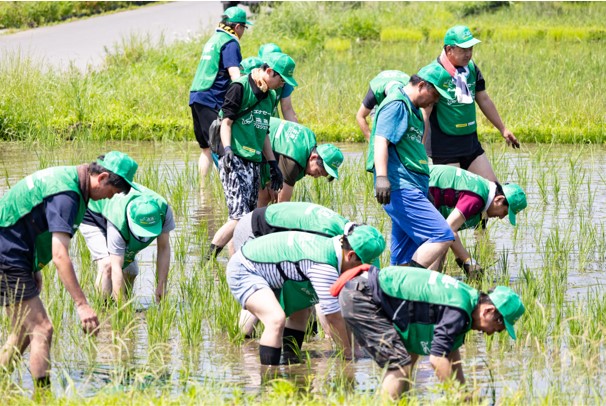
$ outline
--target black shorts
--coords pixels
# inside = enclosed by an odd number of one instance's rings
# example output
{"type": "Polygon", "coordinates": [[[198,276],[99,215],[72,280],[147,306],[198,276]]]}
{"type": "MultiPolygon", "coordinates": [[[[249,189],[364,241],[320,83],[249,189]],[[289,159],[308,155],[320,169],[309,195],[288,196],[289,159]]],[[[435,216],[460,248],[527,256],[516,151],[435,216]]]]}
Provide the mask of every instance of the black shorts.
{"type": "Polygon", "coordinates": [[[6,306],[36,297],[40,293],[37,287],[33,273],[29,270],[17,269],[4,269],[0,268],[0,303],[2,306],[6,306]]]}
{"type": "Polygon", "coordinates": [[[204,149],[209,148],[209,128],[211,124],[218,116],[218,111],[203,105],[196,103],[190,105],[192,113],[193,124],[195,137],[198,142],[200,147],[204,149]]]}
{"type": "Polygon", "coordinates": [[[363,277],[356,277],[346,283],[339,296],[339,302],[344,320],[361,346],[368,352],[381,368],[386,367],[390,370],[398,369],[411,364],[412,360],[404,345],[403,341],[390,320],[381,307],[373,302],[371,290],[368,286],[368,280],[363,277]]]}
{"type": "Polygon", "coordinates": [[[437,157],[432,157],[432,161],[433,165],[445,165],[457,163],[463,169],[467,170],[476,158],[480,156],[485,152],[480,144],[478,147],[472,154],[466,156],[450,157],[445,158],[437,157]]]}

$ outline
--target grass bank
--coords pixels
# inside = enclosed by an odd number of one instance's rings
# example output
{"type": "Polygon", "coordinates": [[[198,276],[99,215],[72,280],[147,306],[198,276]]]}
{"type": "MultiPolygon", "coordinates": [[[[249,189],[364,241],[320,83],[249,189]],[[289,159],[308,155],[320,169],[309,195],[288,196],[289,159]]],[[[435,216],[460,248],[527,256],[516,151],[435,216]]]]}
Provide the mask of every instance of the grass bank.
{"type": "MultiPolygon", "coordinates": [[[[467,24],[483,42],[474,48],[474,58],[486,78],[488,91],[508,126],[522,142],[604,143],[606,100],[601,95],[606,92],[605,53],[595,51],[605,46],[606,34],[601,19],[606,12],[606,3],[424,3],[354,2],[340,3],[284,2],[273,6],[273,13],[257,15],[254,29],[247,32],[242,41],[242,56],[254,55],[263,42],[276,42],[297,61],[296,77],[300,85],[292,96],[300,121],[316,131],[321,141],[359,141],[363,138],[355,122],[354,116],[373,76],[383,69],[399,69],[412,74],[436,57],[440,52],[444,31],[454,24],[467,24]]],[[[152,49],[146,38],[131,38],[108,54],[106,69],[96,72],[48,72],[41,66],[7,55],[0,61],[0,80],[7,85],[0,97],[0,139],[40,139],[50,143],[67,139],[154,139],[193,140],[188,100],[189,88],[206,36],[196,41],[152,49]]],[[[499,139],[497,131],[479,113],[481,139],[499,139]]]]}
{"type": "Polygon", "coordinates": [[[17,29],[32,28],[51,24],[71,19],[81,18],[117,10],[136,7],[150,3],[150,1],[5,1],[0,3],[0,29],[17,29]]]}

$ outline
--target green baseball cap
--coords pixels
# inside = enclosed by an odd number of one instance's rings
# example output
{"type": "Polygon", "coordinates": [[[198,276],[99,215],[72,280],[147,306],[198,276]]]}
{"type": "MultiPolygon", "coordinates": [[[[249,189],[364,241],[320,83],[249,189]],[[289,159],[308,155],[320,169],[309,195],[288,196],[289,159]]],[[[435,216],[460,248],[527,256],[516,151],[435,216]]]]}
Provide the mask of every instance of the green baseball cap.
{"type": "Polygon", "coordinates": [[[516,215],[521,211],[527,207],[527,202],[526,195],[522,188],[518,184],[512,183],[508,183],[503,185],[503,191],[509,207],[508,211],[510,223],[515,226],[516,224],[516,215]]]}
{"type": "Polygon", "coordinates": [[[452,82],[452,76],[439,64],[434,62],[422,68],[417,74],[423,80],[432,84],[441,96],[449,100],[454,98],[453,94],[449,93],[448,90],[452,82]]]}
{"type": "Polygon", "coordinates": [[[503,286],[498,286],[488,295],[499,312],[503,317],[504,323],[508,332],[512,339],[516,340],[516,336],[513,324],[525,313],[525,308],[519,296],[514,291],[507,287],[503,286]]]}
{"type": "Polygon", "coordinates": [[[338,169],[342,163],[344,158],[341,150],[337,147],[331,144],[324,144],[317,146],[316,150],[318,154],[319,154],[323,161],[323,165],[328,174],[334,178],[338,180],[338,169]]]}
{"type": "Polygon", "coordinates": [[[277,52],[282,53],[281,49],[277,44],[273,43],[268,43],[261,45],[258,52],[258,57],[262,59],[268,56],[269,54],[277,52]]]}
{"type": "Polygon", "coordinates": [[[137,170],[138,165],[131,157],[124,153],[117,151],[111,151],[104,155],[103,159],[98,159],[97,162],[99,165],[121,177],[134,188],[138,189],[133,182],[134,176],[137,170]]]}
{"type": "Polygon", "coordinates": [[[458,25],[450,28],[446,33],[444,39],[444,45],[448,45],[455,46],[462,48],[469,48],[481,42],[479,39],[474,38],[470,30],[467,26],[458,25]]]}
{"type": "Polygon", "coordinates": [[[295,63],[293,59],[289,56],[283,53],[273,52],[275,53],[271,53],[266,57],[265,62],[284,79],[285,82],[294,87],[299,86],[293,77],[295,67],[295,63]]]}
{"type": "Polygon", "coordinates": [[[374,264],[385,249],[385,239],[377,229],[371,226],[365,225],[361,225],[354,228],[352,232],[347,237],[349,244],[356,253],[363,263],[370,264],[374,264]]]}
{"type": "Polygon", "coordinates": [[[253,69],[261,67],[263,65],[263,61],[259,58],[255,57],[250,57],[243,59],[240,64],[241,70],[246,74],[250,73],[253,69]]]}
{"type": "Polygon", "coordinates": [[[226,9],[224,12],[222,17],[225,22],[237,23],[249,25],[253,25],[251,22],[247,20],[247,16],[245,10],[236,6],[234,6],[226,9]]]}
{"type": "Polygon", "coordinates": [[[155,199],[150,196],[143,195],[135,198],[127,205],[127,215],[129,228],[134,235],[145,238],[154,238],[161,234],[162,230],[162,226],[161,210],[155,199]]]}

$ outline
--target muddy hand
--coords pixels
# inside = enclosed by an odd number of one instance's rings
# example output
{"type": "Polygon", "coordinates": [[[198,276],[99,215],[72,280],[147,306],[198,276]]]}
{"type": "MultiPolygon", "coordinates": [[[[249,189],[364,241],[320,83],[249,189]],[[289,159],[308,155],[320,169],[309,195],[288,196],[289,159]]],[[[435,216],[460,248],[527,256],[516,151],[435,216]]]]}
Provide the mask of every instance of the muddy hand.
{"type": "Polygon", "coordinates": [[[514,149],[519,148],[520,148],[520,144],[519,142],[512,132],[507,129],[504,130],[503,136],[505,139],[508,145],[512,146],[514,149]]]}
{"type": "Polygon", "coordinates": [[[99,322],[96,314],[94,310],[87,304],[83,304],[77,307],[77,312],[82,324],[82,327],[85,333],[90,334],[97,335],[98,333],[99,322]]]}

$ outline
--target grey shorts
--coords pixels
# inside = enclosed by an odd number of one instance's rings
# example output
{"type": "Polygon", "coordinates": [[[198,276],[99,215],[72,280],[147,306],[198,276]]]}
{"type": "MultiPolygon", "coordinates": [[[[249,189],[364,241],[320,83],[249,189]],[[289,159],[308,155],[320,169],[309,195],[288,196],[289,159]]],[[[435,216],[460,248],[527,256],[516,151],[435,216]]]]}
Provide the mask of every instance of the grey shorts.
{"type": "Polygon", "coordinates": [[[237,224],[234,230],[232,241],[234,252],[237,252],[247,241],[255,238],[252,229],[252,211],[242,217],[237,224]]]}
{"type": "MultiPolygon", "coordinates": [[[[103,230],[95,226],[87,224],[82,224],[78,227],[85,240],[86,244],[89,249],[92,258],[95,262],[109,257],[110,254],[107,247],[107,239],[103,230]]],[[[123,270],[124,274],[132,276],[137,276],[139,272],[137,262],[136,260],[123,270]]]]}
{"type": "Polygon", "coordinates": [[[228,215],[230,220],[238,220],[246,214],[251,212],[256,208],[258,200],[260,177],[260,163],[248,161],[243,159],[238,156],[234,156],[227,174],[225,170],[223,157],[219,161],[219,171],[228,209],[228,215]]]}
{"type": "Polygon", "coordinates": [[[411,364],[412,360],[395,328],[390,320],[381,307],[375,304],[372,299],[372,293],[368,286],[367,278],[358,276],[346,283],[339,295],[339,302],[344,320],[360,344],[382,369],[386,366],[390,370],[397,369],[411,364]]]}
{"type": "Polygon", "coordinates": [[[265,279],[258,275],[252,273],[242,262],[247,260],[242,256],[241,252],[238,252],[232,256],[228,263],[226,270],[226,277],[229,288],[234,296],[244,309],[246,302],[251,295],[262,288],[272,289],[265,279]]]}

